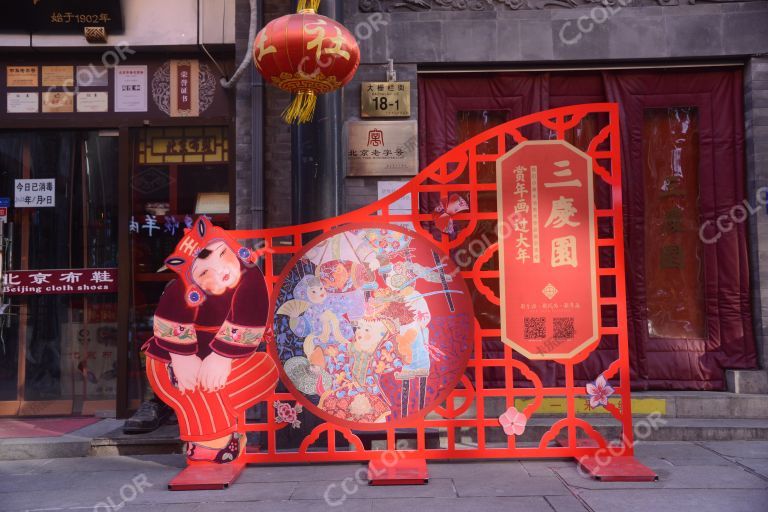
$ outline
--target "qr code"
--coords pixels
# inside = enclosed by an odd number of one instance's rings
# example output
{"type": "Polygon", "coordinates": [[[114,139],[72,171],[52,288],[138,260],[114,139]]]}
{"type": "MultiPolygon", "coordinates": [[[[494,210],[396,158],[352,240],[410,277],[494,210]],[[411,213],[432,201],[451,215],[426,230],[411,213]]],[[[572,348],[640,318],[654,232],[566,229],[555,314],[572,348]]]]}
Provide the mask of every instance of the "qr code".
{"type": "Polygon", "coordinates": [[[546,317],[524,317],[524,339],[544,339],[546,336],[546,317]]]}
{"type": "Polygon", "coordinates": [[[574,317],[555,317],[553,320],[553,339],[572,339],[574,336],[574,317]]]}

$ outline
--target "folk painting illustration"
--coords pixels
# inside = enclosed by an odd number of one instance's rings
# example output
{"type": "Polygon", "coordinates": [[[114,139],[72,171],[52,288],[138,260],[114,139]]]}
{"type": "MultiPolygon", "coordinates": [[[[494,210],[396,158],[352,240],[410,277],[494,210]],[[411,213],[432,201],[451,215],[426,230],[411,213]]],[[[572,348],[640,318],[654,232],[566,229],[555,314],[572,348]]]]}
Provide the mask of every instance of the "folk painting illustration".
{"type": "Polygon", "coordinates": [[[428,241],[415,233],[390,225],[357,225],[343,228],[317,239],[290,264],[279,281],[273,315],[276,357],[280,359],[286,382],[313,412],[331,421],[361,428],[374,428],[384,422],[402,422],[422,416],[439,403],[462,376],[472,347],[473,313],[469,294],[453,263],[428,241]]]}

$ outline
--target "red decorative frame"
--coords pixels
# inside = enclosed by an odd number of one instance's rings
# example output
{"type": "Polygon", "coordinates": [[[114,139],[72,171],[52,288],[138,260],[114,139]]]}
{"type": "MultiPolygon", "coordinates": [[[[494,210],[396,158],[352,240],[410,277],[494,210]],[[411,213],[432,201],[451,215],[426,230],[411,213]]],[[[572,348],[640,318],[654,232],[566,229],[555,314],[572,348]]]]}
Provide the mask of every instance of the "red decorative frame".
{"type": "MultiPolygon", "coordinates": [[[[617,326],[605,327],[600,311],[600,336],[613,335],[618,337],[618,358],[606,365],[601,375],[617,383],[614,396],[621,398],[622,407],[606,404],[607,417],[617,421],[622,430],[621,447],[612,446],[611,453],[633,456],[633,441],[625,290],[618,104],[596,103],[559,108],[522,117],[486,131],[451,150],[430,165],[395,193],[366,207],[338,217],[303,225],[261,230],[231,231],[240,240],[264,240],[264,272],[268,285],[274,288],[282,269],[277,268],[279,258],[287,260],[300,251],[310,236],[318,236],[342,225],[373,221],[383,223],[412,222],[418,233],[435,240],[428,227],[433,219],[432,213],[390,214],[389,205],[410,193],[413,212],[419,212],[419,193],[436,193],[445,199],[452,193],[465,194],[471,210],[452,216],[460,227],[454,240],[444,236],[434,242],[447,254],[465,244],[481,223],[495,223],[498,218],[495,208],[480,210],[479,195],[496,193],[495,162],[518,143],[528,140],[522,133],[548,133],[547,138],[567,140],[569,132],[590,114],[601,120],[600,129],[584,150],[593,159],[593,173],[611,188],[610,209],[595,209],[596,232],[602,220],[612,222],[612,237],[598,237],[597,247],[613,250],[613,267],[598,266],[598,276],[612,276],[615,281],[615,295],[599,297],[598,305],[616,308],[617,326]]],[[[583,351],[581,358],[555,362],[564,368],[565,386],[545,386],[526,362],[513,358],[513,349],[498,341],[503,357],[489,358],[483,354],[483,341],[500,339],[500,328],[484,328],[476,313],[474,351],[466,371],[474,373],[474,384],[464,375],[461,386],[450,393],[444,404],[428,416],[397,427],[407,426],[415,432],[416,448],[399,451],[404,458],[425,459],[474,459],[582,457],[592,455],[609,444],[589,420],[595,416],[578,417],[576,404],[586,398],[586,388],[575,385],[574,368],[590,351],[583,351]],[[486,417],[485,400],[488,396],[506,399],[506,407],[513,406],[516,398],[534,398],[522,411],[531,421],[546,397],[564,397],[567,413],[547,430],[535,446],[517,446],[515,436],[507,437],[503,446],[486,442],[486,428],[501,428],[497,415],[486,417]],[[506,375],[504,388],[485,387],[483,369],[497,367],[506,375]],[[477,447],[457,447],[456,429],[476,429],[477,447]],[[427,448],[426,429],[446,430],[447,447],[427,448]],[[533,387],[515,387],[513,377],[515,370],[529,380],[533,387]]],[[[246,463],[296,463],[338,461],[368,461],[380,458],[383,450],[366,449],[361,438],[349,428],[326,422],[316,426],[295,451],[277,451],[276,433],[289,425],[276,422],[274,407],[267,407],[267,420],[260,423],[247,423],[245,417],[239,418],[249,432],[265,432],[268,442],[257,452],[249,452],[244,457],[246,463]],[[336,449],[336,433],[349,441],[350,449],[336,449]],[[326,438],[323,448],[312,447],[322,435],[326,438]]],[[[498,270],[485,269],[498,247],[494,242],[462,274],[469,286],[491,304],[499,306],[500,302],[491,285],[500,278],[498,270]]],[[[386,450],[396,450],[396,428],[385,426],[386,450]]],[[[296,401],[289,393],[276,393],[271,400],[296,401]]]]}

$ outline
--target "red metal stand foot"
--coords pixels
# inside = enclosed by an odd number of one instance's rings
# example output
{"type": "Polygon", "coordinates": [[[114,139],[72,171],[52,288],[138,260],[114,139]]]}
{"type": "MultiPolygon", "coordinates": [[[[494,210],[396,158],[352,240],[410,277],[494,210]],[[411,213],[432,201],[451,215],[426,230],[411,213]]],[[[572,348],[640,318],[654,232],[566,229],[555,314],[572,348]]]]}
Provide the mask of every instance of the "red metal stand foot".
{"type": "Polygon", "coordinates": [[[219,490],[228,488],[230,484],[234,483],[246,466],[245,462],[235,462],[227,464],[193,464],[188,466],[175,477],[168,485],[169,490],[177,491],[200,490],[219,490]]]}
{"type": "Polygon", "coordinates": [[[368,474],[369,485],[375,486],[394,485],[427,485],[429,477],[425,459],[412,459],[400,458],[393,461],[369,461],[368,474]]]}
{"type": "Polygon", "coordinates": [[[596,479],[601,481],[612,482],[650,482],[658,480],[658,475],[649,468],[638,461],[635,457],[631,456],[588,455],[579,458],[577,462],[582,469],[596,479]]]}

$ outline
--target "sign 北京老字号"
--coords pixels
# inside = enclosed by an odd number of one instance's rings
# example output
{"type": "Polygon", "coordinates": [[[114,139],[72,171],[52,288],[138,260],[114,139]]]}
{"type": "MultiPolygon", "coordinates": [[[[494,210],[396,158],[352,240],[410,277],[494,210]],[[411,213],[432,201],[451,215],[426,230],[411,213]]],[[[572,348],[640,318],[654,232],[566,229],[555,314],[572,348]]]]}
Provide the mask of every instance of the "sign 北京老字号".
{"type": "Polygon", "coordinates": [[[417,121],[350,121],[347,125],[347,159],[348,165],[347,176],[415,176],[418,171],[418,149],[417,121]]]}

